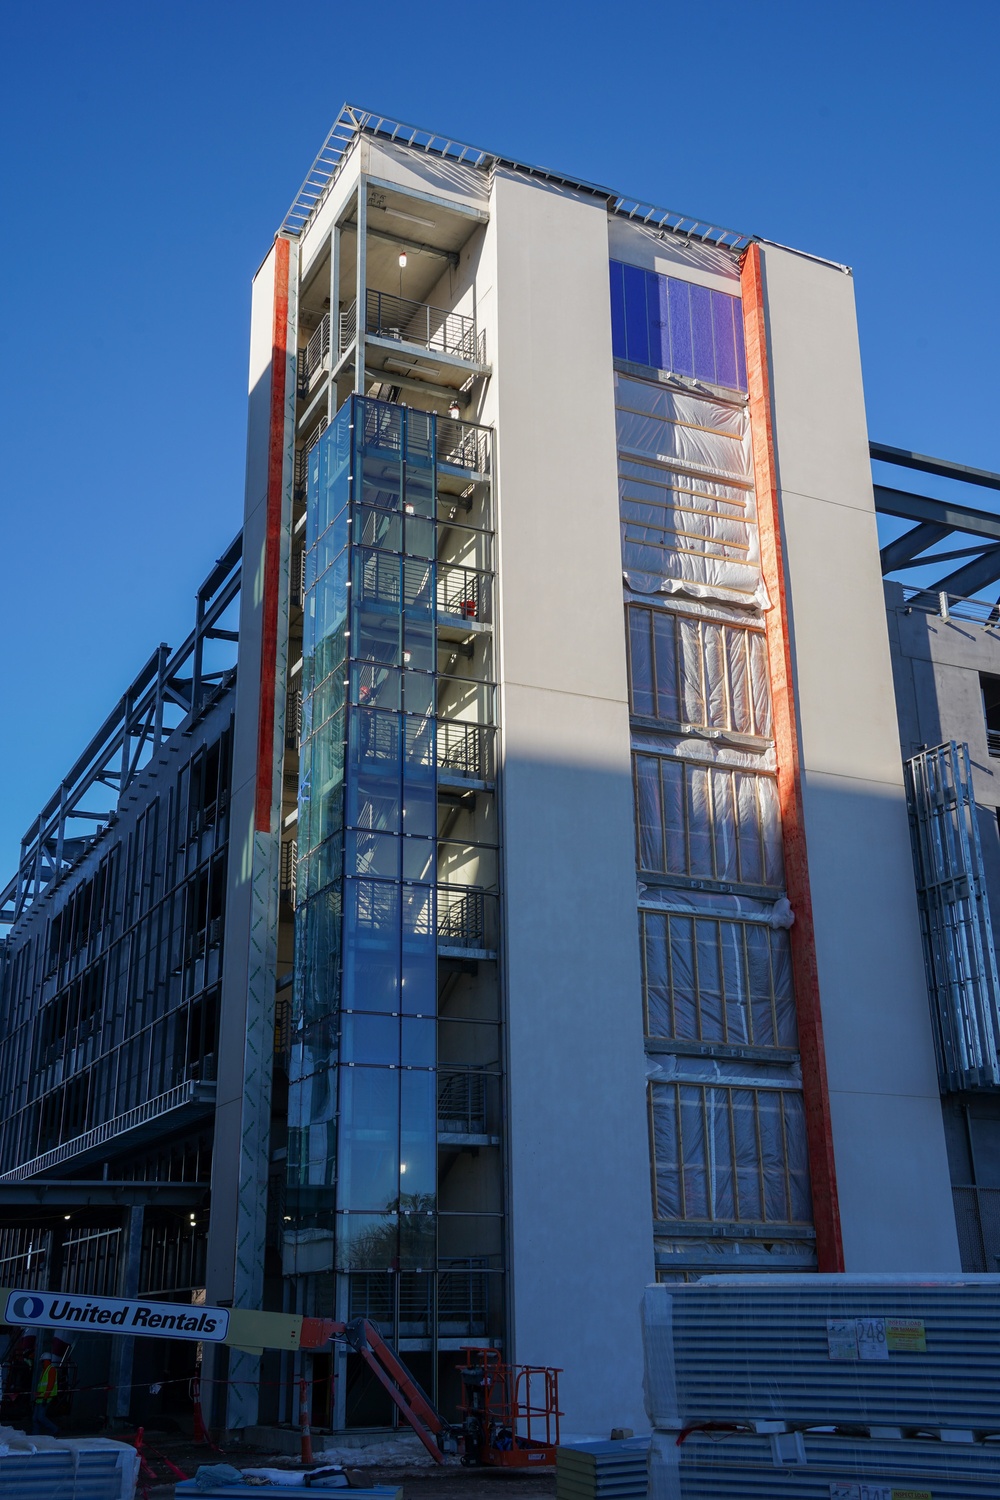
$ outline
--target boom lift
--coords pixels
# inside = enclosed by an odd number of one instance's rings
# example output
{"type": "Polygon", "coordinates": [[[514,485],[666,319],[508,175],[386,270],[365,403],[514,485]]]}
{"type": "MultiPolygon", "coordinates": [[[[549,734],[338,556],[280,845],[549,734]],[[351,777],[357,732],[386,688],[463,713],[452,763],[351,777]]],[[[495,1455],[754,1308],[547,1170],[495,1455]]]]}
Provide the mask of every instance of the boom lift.
{"type": "Polygon", "coordinates": [[[455,1427],[445,1421],[375,1324],[363,1318],[349,1324],[303,1317],[301,1348],[318,1350],[340,1341],[361,1356],[436,1462],[462,1448],[462,1463],[506,1467],[553,1466],[559,1441],[558,1369],[503,1364],[497,1349],[465,1348],[465,1364],[461,1366],[463,1422],[455,1427]]]}
{"type": "Polygon", "coordinates": [[[559,1438],[558,1369],[504,1365],[495,1349],[465,1348],[465,1364],[461,1366],[463,1422],[453,1425],[444,1419],[373,1321],[363,1318],[350,1322],[240,1308],[188,1307],[136,1298],[77,1297],[34,1290],[0,1288],[0,1303],[7,1328],[54,1328],[63,1338],[72,1333],[167,1337],[233,1345],[246,1351],[262,1353],[265,1348],[311,1354],[328,1353],[338,1345],[347,1347],[362,1358],[436,1462],[461,1449],[464,1463],[508,1467],[554,1464],[559,1438]]]}

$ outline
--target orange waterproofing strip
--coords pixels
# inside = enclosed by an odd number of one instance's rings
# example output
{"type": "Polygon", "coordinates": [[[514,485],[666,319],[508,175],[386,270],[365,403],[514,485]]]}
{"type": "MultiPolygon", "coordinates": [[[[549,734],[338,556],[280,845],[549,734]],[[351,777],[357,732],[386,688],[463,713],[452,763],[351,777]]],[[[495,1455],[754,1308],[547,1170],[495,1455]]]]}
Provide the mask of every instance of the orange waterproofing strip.
{"type": "Polygon", "coordinates": [[[789,934],[798,1029],[818,1266],[821,1273],[845,1270],[836,1178],[805,829],[800,750],[797,723],[775,458],[760,246],[752,244],[742,260],[741,275],[752,440],[762,571],[772,607],[766,612],[766,634],[770,672],[786,888],[796,918],[789,934]]]}
{"type": "Polygon", "coordinates": [[[285,436],[285,403],[288,329],[290,241],[278,237],[275,243],[273,335],[272,340],[270,415],[266,508],[266,530],[262,600],[262,626],[257,770],[255,804],[255,830],[262,833],[270,832],[273,794],[274,731],[281,530],[285,436]]]}

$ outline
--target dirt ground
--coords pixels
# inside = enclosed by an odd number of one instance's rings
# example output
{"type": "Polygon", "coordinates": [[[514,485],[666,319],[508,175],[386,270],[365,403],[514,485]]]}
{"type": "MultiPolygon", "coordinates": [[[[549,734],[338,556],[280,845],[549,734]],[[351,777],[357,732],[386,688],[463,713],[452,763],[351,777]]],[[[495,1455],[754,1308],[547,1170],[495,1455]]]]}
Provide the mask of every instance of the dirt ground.
{"type": "MultiPolygon", "coordinates": [[[[454,1460],[445,1465],[365,1466],[357,1476],[364,1486],[387,1485],[402,1486],[404,1500],[537,1500],[555,1495],[555,1469],[525,1473],[463,1466],[454,1460]]],[[[174,1476],[167,1461],[191,1478],[200,1465],[225,1462],[238,1468],[261,1467],[301,1468],[286,1456],[231,1444],[222,1453],[191,1444],[191,1440],[161,1433],[148,1433],[142,1452],[157,1478],[143,1472],[136,1495],[151,1500],[174,1500],[174,1476]]],[[[290,1496],[301,1493],[296,1487],[289,1491],[290,1496]]],[[[343,1500],[350,1500],[350,1490],[346,1490],[343,1500]]]]}

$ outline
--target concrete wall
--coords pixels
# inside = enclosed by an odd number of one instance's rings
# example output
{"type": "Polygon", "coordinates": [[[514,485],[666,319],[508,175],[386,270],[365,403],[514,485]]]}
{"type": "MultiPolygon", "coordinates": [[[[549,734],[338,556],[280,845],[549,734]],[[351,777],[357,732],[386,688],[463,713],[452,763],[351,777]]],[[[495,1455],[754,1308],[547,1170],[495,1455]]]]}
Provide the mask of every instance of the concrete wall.
{"type": "Polygon", "coordinates": [[[209,1301],[232,1297],[236,1257],[235,1235],[244,1085],[244,1048],[246,1039],[254,812],[260,691],[261,615],[263,589],[274,301],[274,248],[256,275],[252,291],[247,452],[242,583],[239,632],[240,654],[236,693],[227,902],[224,941],[225,960],[221,998],[217,1098],[207,1279],[209,1301]]]}
{"type": "Polygon", "coordinates": [[[841,269],[768,245],[763,252],[778,475],[804,782],[806,832],[846,1266],[849,1271],[950,1270],[960,1266],[922,960],[881,581],[852,279],[841,269]]]}
{"type": "Polygon", "coordinates": [[[514,1359],[561,1366],[565,1431],[607,1432],[616,1423],[643,1429],[639,1297],[653,1270],[620,548],[618,530],[606,211],[601,203],[501,173],[496,175],[478,299],[494,370],[484,420],[496,420],[498,434],[499,590],[509,1092],[509,1151],[514,1359]]]}

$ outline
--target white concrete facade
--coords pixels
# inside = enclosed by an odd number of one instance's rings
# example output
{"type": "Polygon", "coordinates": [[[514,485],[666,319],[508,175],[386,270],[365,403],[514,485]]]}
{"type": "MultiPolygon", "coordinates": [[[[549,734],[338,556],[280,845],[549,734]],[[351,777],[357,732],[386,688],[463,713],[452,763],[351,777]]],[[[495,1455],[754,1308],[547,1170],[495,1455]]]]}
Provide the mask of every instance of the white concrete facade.
{"type": "Polygon", "coordinates": [[[763,251],[775,441],[804,786],[806,833],[840,1207],[847,1271],[952,1270],[960,1266],[923,967],[881,582],[852,278],[840,268],[769,245],[763,251]]]}
{"type": "Polygon", "coordinates": [[[487,331],[496,362],[491,394],[498,435],[498,499],[509,1092],[510,1229],[514,1352],[517,1361],[563,1366],[562,1392],[568,1430],[600,1432],[615,1424],[643,1428],[639,1299],[653,1271],[627,690],[618,513],[606,213],[601,202],[497,173],[490,229],[495,248],[496,294],[487,331]]]}

